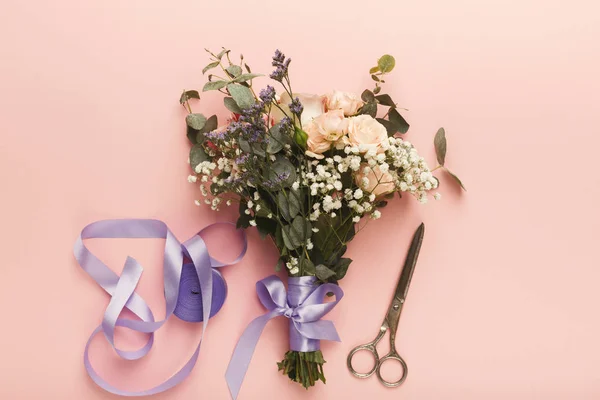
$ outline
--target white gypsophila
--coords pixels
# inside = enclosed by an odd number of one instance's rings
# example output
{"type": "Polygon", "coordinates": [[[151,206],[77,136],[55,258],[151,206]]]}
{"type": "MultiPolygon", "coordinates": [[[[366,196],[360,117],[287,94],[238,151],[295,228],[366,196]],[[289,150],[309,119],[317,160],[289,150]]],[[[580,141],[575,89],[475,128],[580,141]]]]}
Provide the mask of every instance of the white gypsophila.
{"type": "Polygon", "coordinates": [[[188,177],[188,181],[189,183],[193,183],[197,182],[197,178],[198,179],[196,175],[189,175],[188,177]]]}
{"type": "Polygon", "coordinates": [[[440,200],[441,198],[441,194],[439,193],[435,193],[434,195],[434,199],[436,200],[440,200]]]}
{"type": "Polygon", "coordinates": [[[354,216],[352,220],[354,223],[358,223],[360,221],[360,217],[358,216],[354,216]]]}
{"type": "Polygon", "coordinates": [[[299,273],[299,268],[297,267],[295,267],[290,270],[290,274],[294,275],[298,273],[299,273]]]}
{"type": "Polygon", "coordinates": [[[379,219],[381,216],[381,212],[378,210],[376,210],[371,213],[371,218],[374,219],[379,219]]]}
{"type": "Polygon", "coordinates": [[[194,200],[194,204],[197,206],[200,206],[201,204],[202,203],[198,200],[194,200]]]}

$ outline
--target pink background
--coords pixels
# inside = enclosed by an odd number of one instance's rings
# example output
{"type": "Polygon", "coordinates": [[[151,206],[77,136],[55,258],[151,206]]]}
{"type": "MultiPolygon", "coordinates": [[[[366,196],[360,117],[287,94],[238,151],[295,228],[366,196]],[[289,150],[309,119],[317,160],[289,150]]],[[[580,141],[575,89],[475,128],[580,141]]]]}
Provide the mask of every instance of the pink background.
{"type": "MultiPolygon", "coordinates": [[[[0,180],[2,187],[0,214],[2,329],[0,333],[0,399],[115,399],[92,384],[82,366],[82,351],[89,334],[100,321],[108,297],[77,267],[70,248],[84,224],[103,218],[148,217],[163,219],[182,241],[213,220],[233,221],[234,213],[217,214],[192,204],[198,190],[186,182],[188,171],[183,109],[177,103],[181,90],[202,87],[201,69],[208,61],[203,49],[224,45],[243,53],[256,71],[270,72],[269,57],[277,47],[293,58],[294,87],[300,91],[325,92],[333,88],[358,92],[371,84],[366,71],[383,52],[395,55],[398,63],[388,85],[412,126],[408,137],[434,163],[432,138],[439,125],[446,128],[449,144],[447,165],[462,177],[469,191],[462,196],[442,173],[442,201],[423,206],[410,199],[395,202],[350,245],[349,254],[355,261],[342,284],[346,297],[331,314],[344,342],[323,344],[328,382],[307,392],[278,374],[276,366],[287,346],[286,319],[271,322],[260,341],[239,399],[261,399],[269,389],[280,399],[598,399],[600,345],[598,244],[600,185],[596,156],[600,145],[600,9],[595,0],[381,1],[189,1],[28,1],[2,1],[0,32],[0,180]],[[376,381],[351,378],[344,363],[349,349],[375,335],[389,301],[411,234],[422,219],[428,225],[425,241],[399,328],[398,348],[410,367],[408,379],[400,389],[385,389],[376,381]]],[[[251,230],[248,258],[224,272],[231,291],[224,309],[211,322],[199,364],[184,384],[153,399],[229,399],[223,375],[234,344],[248,322],[263,311],[254,294],[254,282],[271,273],[276,256],[274,248],[251,230]]],[[[94,343],[92,357],[105,376],[129,389],[145,389],[167,377],[191,354],[201,327],[173,319],[159,334],[152,354],[132,367],[115,356],[101,338],[94,343]]],[[[162,311],[160,241],[96,241],[89,244],[118,272],[127,253],[136,257],[146,266],[139,290],[160,317],[162,311]]],[[[207,114],[221,109],[215,97],[207,96],[193,107],[207,114]]],[[[218,240],[209,240],[212,249],[218,249],[218,240]]]]}

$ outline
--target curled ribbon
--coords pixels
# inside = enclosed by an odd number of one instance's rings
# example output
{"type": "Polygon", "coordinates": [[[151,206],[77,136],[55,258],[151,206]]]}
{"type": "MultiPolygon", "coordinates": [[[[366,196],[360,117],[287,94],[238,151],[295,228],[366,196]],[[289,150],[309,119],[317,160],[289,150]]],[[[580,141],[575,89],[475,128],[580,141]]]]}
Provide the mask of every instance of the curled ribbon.
{"type": "Polygon", "coordinates": [[[236,399],[260,336],[269,320],[279,316],[284,316],[289,319],[290,331],[290,349],[295,351],[308,352],[319,350],[321,340],[341,341],[332,321],[320,320],[343,298],[343,290],[337,285],[329,283],[316,285],[316,277],[292,277],[288,278],[289,293],[287,293],[284,284],[277,276],[273,275],[257,282],[256,289],[260,301],[268,312],[250,322],[237,343],[226,372],[226,378],[232,397],[236,399]],[[336,300],[333,302],[324,302],[325,295],[330,292],[334,293],[336,300]]]}
{"type": "Polygon", "coordinates": [[[215,268],[235,264],[243,258],[247,248],[245,233],[239,230],[244,243],[241,253],[233,262],[225,263],[211,257],[203,240],[199,235],[206,229],[217,224],[233,225],[228,223],[212,224],[182,244],[176,238],[163,221],[146,219],[99,220],[85,227],[74,245],[74,255],[80,265],[111,297],[101,324],[92,333],[86,345],[84,355],[84,365],[88,374],[95,383],[106,391],[123,396],[141,396],[159,393],[171,388],[184,380],[190,373],[196,363],[209,318],[218,312],[224,302],[227,291],[226,284],[222,276],[215,268]],[[119,356],[128,360],[136,360],[146,355],[153,345],[154,334],[168,319],[173,314],[186,321],[193,322],[204,321],[200,341],[194,353],[182,368],[165,381],[150,389],[135,392],[118,389],[107,382],[95,372],[89,359],[89,346],[95,335],[102,332],[119,356]],[[156,322],[154,316],[146,301],[134,291],[144,270],[135,259],[127,257],[121,276],[117,275],[85,247],[83,240],[89,238],[165,238],[164,262],[163,260],[164,291],[166,306],[165,319],[156,322]],[[114,345],[114,331],[116,326],[122,326],[138,332],[149,333],[148,340],[140,349],[132,351],[121,350],[114,345]],[[117,318],[125,307],[136,315],[140,320],[117,318]],[[185,259],[192,261],[184,264],[185,259]]]}

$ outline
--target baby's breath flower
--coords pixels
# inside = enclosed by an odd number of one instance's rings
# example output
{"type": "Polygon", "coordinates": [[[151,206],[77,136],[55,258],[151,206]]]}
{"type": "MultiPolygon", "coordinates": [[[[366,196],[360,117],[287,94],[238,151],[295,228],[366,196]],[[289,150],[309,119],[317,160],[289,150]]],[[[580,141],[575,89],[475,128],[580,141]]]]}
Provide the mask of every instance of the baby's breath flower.
{"type": "Polygon", "coordinates": [[[256,226],[257,224],[255,220],[250,220],[249,222],[251,226],[256,226]]]}
{"type": "Polygon", "coordinates": [[[195,175],[189,175],[188,178],[188,182],[191,183],[195,183],[197,180],[197,176],[195,175]]]}

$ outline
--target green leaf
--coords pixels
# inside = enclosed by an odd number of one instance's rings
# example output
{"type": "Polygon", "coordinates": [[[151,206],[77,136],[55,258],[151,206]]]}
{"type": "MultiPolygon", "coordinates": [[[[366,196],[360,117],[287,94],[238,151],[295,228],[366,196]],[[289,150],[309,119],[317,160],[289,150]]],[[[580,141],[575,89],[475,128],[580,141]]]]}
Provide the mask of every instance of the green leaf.
{"type": "Polygon", "coordinates": [[[204,74],[209,70],[214,68],[218,66],[221,63],[218,61],[214,61],[216,62],[212,62],[203,68],[202,73],[203,74],[204,74]]]}
{"type": "Polygon", "coordinates": [[[198,143],[197,137],[200,132],[200,131],[194,129],[188,126],[187,127],[187,132],[186,134],[188,139],[192,145],[196,145],[194,144],[198,143]]]}
{"type": "Polygon", "coordinates": [[[446,168],[444,168],[450,175],[460,186],[464,191],[468,191],[467,190],[460,179],[456,175],[446,168]]]}
{"type": "Polygon", "coordinates": [[[203,88],[203,92],[209,91],[212,90],[218,90],[223,88],[227,86],[229,82],[222,80],[218,80],[220,81],[216,81],[208,82],[206,83],[203,88]]]}
{"type": "Polygon", "coordinates": [[[367,89],[366,91],[365,89],[361,95],[361,99],[365,102],[367,103],[369,102],[373,102],[375,101],[375,97],[373,93],[369,90],[367,89]]]}
{"type": "Polygon", "coordinates": [[[246,73],[245,73],[238,76],[234,79],[234,82],[245,82],[249,80],[253,79],[257,77],[263,76],[262,74],[246,73]]]}
{"type": "Polygon", "coordinates": [[[191,128],[199,131],[200,130],[204,127],[207,120],[205,116],[199,113],[194,113],[192,114],[188,114],[186,117],[186,124],[191,128]]]}
{"type": "Polygon", "coordinates": [[[352,261],[352,259],[348,258],[340,258],[340,259],[336,264],[334,268],[336,277],[336,280],[341,280],[346,275],[348,268],[352,261]]]}
{"type": "Polygon", "coordinates": [[[235,101],[240,109],[246,109],[251,107],[255,103],[255,99],[252,91],[248,88],[239,84],[228,84],[227,88],[232,97],[235,101]]]}
{"type": "Polygon", "coordinates": [[[437,160],[440,166],[444,166],[446,153],[447,149],[447,143],[445,135],[445,131],[442,126],[437,132],[434,138],[434,145],[436,153],[437,160]]]}
{"type": "Polygon", "coordinates": [[[251,70],[249,66],[247,65],[249,64],[244,63],[244,66],[248,73],[251,73],[251,70]]]}
{"type": "Polygon", "coordinates": [[[326,281],[330,278],[336,276],[336,272],[332,270],[326,266],[322,264],[320,264],[316,266],[316,275],[318,279],[322,281],[326,281]]]}
{"type": "Polygon", "coordinates": [[[276,220],[266,218],[262,218],[256,217],[255,220],[257,229],[262,239],[265,239],[269,235],[275,235],[277,224],[276,220]]]}
{"type": "Polygon", "coordinates": [[[381,87],[380,86],[376,86],[373,91],[374,94],[378,94],[381,90],[381,87]]]}
{"type": "Polygon", "coordinates": [[[299,212],[301,207],[300,202],[300,192],[293,189],[287,193],[283,191],[279,192],[276,199],[278,208],[285,220],[290,222],[297,216],[299,212]]]}
{"type": "Polygon", "coordinates": [[[202,162],[208,160],[208,157],[204,150],[200,144],[195,144],[190,150],[189,158],[190,162],[190,165],[193,170],[195,170],[196,166],[202,162]]]}
{"type": "Polygon", "coordinates": [[[398,131],[403,134],[407,132],[410,126],[407,122],[399,113],[395,108],[391,108],[388,115],[390,122],[391,122],[396,126],[398,131]]]}
{"type": "Polygon", "coordinates": [[[303,259],[302,259],[299,266],[301,271],[303,275],[314,276],[316,273],[315,265],[314,264],[310,259],[306,258],[305,258],[303,259]]]}
{"type": "Polygon", "coordinates": [[[287,175],[287,179],[280,182],[282,188],[290,187],[296,180],[297,176],[295,167],[287,158],[283,157],[279,157],[271,166],[271,167],[267,172],[267,179],[272,182],[279,182],[279,175],[287,175]]]}
{"type": "Polygon", "coordinates": [[[388,135],[389,136],[393,136],[398,130],[396,126],[396,125],[389,121],[382,118],[377,118],[376,120],[380,123],[386,128],[388,135]]]}
{"type": "Polygon", "coordinates": [[[390,72],[394,69],[395,65],[395,60],[393,56],[389,55],[383,55],[378,61],[378,66],[381,72],[385,73],[389,73],[390,72]]]}
{"type": "Polygon", "coordinates": [[[225,97],[224,100],[224,104],[227,109],[232,112],[236,114],[241,114],[241,110],[238,106],[234,99],[231,97],[225,97]]]}
{"type": "Polygon", "coordinates": [[[292,229],[291,225],[287,225],[282,227],[282,232],[283,240],[285,245],[289,250],[293,250],[300,246],[302,242],[296,231],[292,229]]]}
{"type": "Polygon", "coordinates": [[[242,72],[242,70],[240,66],[236,65],[231,65],[227,67],[226,70],[232,77],[238,77],[242,72]]]}
{"type": "Polygon", "coordinates": [[[205,124],[201,132],[206,133],[206,132],[210,132],[218,128],[218,120],[216,115],[213,115],[207,119],[205,124]]]}
{"type": "Polygon", "coordinates": [[[266,154],[264,149],[260,143],[256,143],[250,144],[247,140],[243,139],[239,139],[238,142],[241,150],[249,154],[251,154],[256,155],[260,157],[264,157],[266,154]]]}
{"type": "Polygon", "coordinates": [[[267,147],[266,151],[270,154],[275,154],[282,150],[286,142],[283,134],[281,130],[281,121],[269,129],[269,135],[268,140],[267,147]]]}
{"type": "Polygon", "coordinates": [[[190,99],[194,98],[195,99],[200,99],[200,96],[197,90],[190,90],[188,91],[183,91],[183,92],[180,97],[180,101],[179,99],[180,104],[184,104],[186,102],[190,99]]]}
{"type": "Polygon", "coordinates": [[[396,105],[388,94],[383,94],[375,97],[380,104],[394,108],[396,107],[396,105]]]}
{"type": "Polygon", "coordinates": [[[367,102],[359,109],[359,114],[364,114],[369,115],[374,118],[376,117],[377,113],[377,103],[373,102],[367,102]]]}
{"type": "Polygon", "coordinates": [[[379,82],[380,82],[380,79],[375,75],[371,75],[371,77],[374,81],[379,82]]]}
{"type": "Polygon", "coordinates": [[[372,67],[369,71],[370,74],[373,74],[379,72],[379,66],[374,66],[376,67],[372,67]]]}
{"type": "Polygon", "coordinates": [[[292,223],[292,228],[297,234],[301,241],[304,242],[310,238],[312,234],[312,226],[309,220],[298,214],[294,219],[292,223]]]}
{"type": "Polygon", "coordinates": [[[226,54],[230,52],[231,51],[224,48],[223,49],[218,55],[217,53],[216,58],[220,60],[221,60],[222,57],[226,54]]]}

